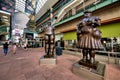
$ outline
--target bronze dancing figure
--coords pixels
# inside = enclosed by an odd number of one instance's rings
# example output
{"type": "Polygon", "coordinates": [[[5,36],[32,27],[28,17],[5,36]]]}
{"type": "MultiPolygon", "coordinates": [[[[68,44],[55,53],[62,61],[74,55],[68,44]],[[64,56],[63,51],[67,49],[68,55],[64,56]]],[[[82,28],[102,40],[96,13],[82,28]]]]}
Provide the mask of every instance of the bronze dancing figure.
{"type": "Polygon", "coordinates": [[[45,34],[44,38],[45,42],[45,53],[46,53],[45,57],[53,57],[54,55],[54,36],[55,38],[54,33],[54,29],[52,25],[51,26],[51,22],[48,22],[48,24],[46,28],[45,29],[45,34]]]}

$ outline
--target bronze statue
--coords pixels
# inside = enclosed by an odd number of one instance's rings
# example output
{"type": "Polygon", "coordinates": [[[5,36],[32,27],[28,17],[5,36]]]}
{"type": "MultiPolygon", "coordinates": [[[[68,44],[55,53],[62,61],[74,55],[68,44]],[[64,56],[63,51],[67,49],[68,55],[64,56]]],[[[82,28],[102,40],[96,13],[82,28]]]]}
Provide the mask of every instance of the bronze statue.
{"type": "Polygon", "coordinates": [[[54,29],[52,25],[51,26],[51,22],[48,22],[48,24],[46,28],[45,29],[45,34],[44,38],[45,42],[45,53],[46,53],[45,57],[53,57],[54,55],[54,36],[55,38],[54,33],[54,29]]]}
{"type": "Polygon", "coordinates": [[[103,49],[103,46],[101,42],[101,36],[102,34],[100,30],[99,31],[97,27],[100,25],[101,25],[101,20],[96,16],[91,16],[92,12],[90,10],[86,10],[84,13],[84,19],[81,20],[77,25],[77,35],[78,47],[82,49],[83,57],[83,59],[81,60],[92,63],[95,61],[95,55],[94,50],[98,50],[103,49]],[[90,57],[89,58],[88,60],[88,53],[90,57]]]}

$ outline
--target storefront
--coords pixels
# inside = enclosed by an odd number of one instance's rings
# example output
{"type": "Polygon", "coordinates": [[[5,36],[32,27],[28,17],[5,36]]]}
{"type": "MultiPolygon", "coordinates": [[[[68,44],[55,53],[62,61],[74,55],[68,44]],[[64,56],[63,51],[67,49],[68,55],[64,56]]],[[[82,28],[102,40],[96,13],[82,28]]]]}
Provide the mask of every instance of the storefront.
{"type": "Polygon", "coordinates": [[[115,23],[104,24],[106,25],[102,25],[98,28],[101,30],[102,34],[102,40],[103,44],[106,48],[106,50],[109,50],[120,51],[120,47],[119,49],[120,43],[120,22],[113,22],[115,23]]]}
{"type": "Polygon", "coordinates": [[[9,27],[5,26],[0,26],[0,41],[7,40],[8,40],[9,36],[9,27]]]}
{"type": "Polygon", "coordinates": [[[55,41],[56,41],[60,40],[63,36],[63,34],[61,33],[59,34],[55,34],[55,41]]]}
{"type": "Polygon", "coordinates": [[[65,42],[65,46],[68,48],[72,47],[74,43],[75,43],[77,38],[76,31],[70,31],[72,32],[67,32],[63,33],[63,39],[65,42]]]}
{"type": "Polygon", "coordinates": [[[111,23],[103,25],[102,25],[99,27],[97,27],[101,30],[102,34],[102,38],[104,39],[107,39],[108,40],[112,38],[116,38],[118,43],[120,43],[120,22],[115,22],[117,23],[111,23]]]}
{"type": "MultiPolygon", "coordinates": [[[[120,22],[116,22],[114,23],[104,24],[98,27],[99,29],[100,31],[101,29],[102,35],[102,40],[108,41],[107,40],[109,41],[107,42],[111,42],[111,39],[116,38],[117,39],[117,43],[120,43],[120,22]]],[[[65,39],[66,45],[70,45],[69,46],[71,45],[72,46],[74,42],[75,42],[77,38],[76,31],[71,31],[69,32],[65,32],[64,31],[63,36],[64,41],[65,39]]]]}
{"type": "Polygon", "coordinates": [[[107,38],[116,37],[120,37],[120,22],[116,22],[118,23],[113,23],[102,25],[99,27],[97,27],[101,30],[102,34],[102,38],[107,38]]]}

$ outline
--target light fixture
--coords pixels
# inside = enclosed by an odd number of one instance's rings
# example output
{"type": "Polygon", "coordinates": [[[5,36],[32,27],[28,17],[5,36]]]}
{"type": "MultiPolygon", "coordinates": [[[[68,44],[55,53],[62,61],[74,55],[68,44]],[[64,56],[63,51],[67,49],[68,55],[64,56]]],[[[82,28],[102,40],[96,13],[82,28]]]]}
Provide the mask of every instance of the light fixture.
{"type": "Polygon", "coordinates": [[[9,22],[5,22],[6,25],[9,26],[10,26],[10,23],[9,22]]]}
{"type": "Polygon", "coordinates": [[[8,18],[8,16],[2,16],[2,18],[8,18]]]}
{"type": "Polygon", "coordinates": [[[3,19],[3,21],[8,21],[8,19],[3,19]]]}

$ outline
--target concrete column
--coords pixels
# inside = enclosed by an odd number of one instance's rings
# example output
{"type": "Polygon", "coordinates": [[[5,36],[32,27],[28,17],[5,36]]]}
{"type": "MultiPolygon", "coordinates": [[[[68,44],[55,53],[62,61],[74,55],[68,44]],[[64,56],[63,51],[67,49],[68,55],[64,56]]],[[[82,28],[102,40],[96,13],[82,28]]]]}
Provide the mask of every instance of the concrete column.
{"type": "Polygon", "coordinates": [[[50,17],[52,21],[53,16],[52,12],[53,8],[50,8],[50,17]]]}
{"type": "Polygon", "coordinates": [[[76,9],[74,7],[72,10],[72,15],[76,14],[76,9]]]}

